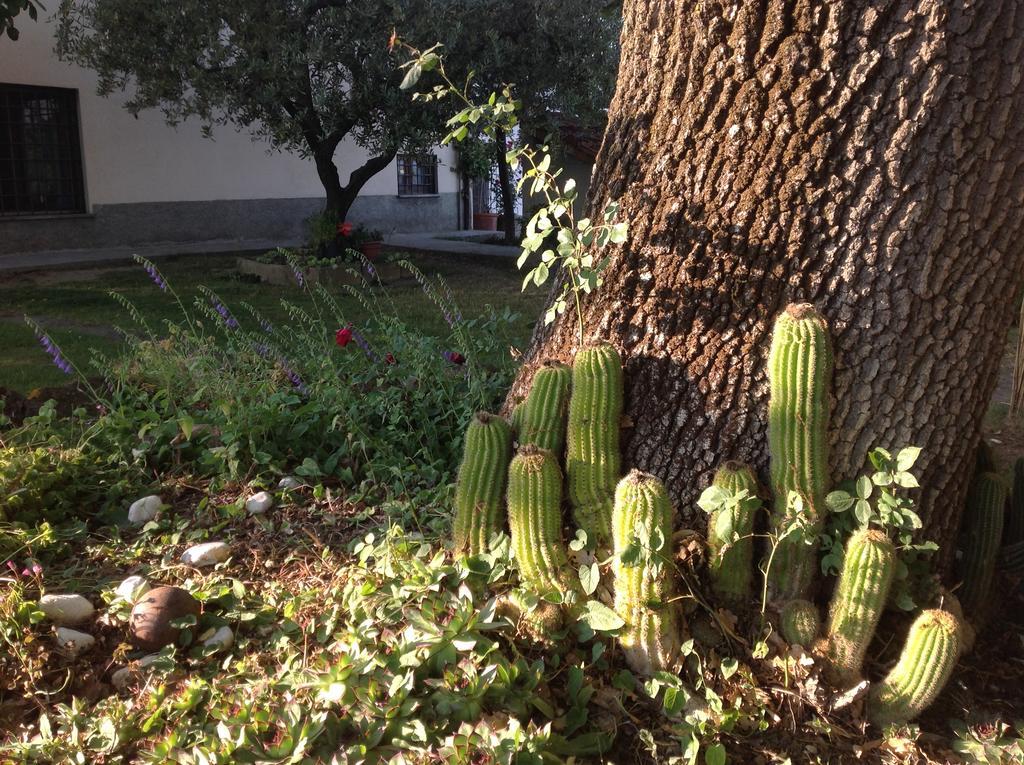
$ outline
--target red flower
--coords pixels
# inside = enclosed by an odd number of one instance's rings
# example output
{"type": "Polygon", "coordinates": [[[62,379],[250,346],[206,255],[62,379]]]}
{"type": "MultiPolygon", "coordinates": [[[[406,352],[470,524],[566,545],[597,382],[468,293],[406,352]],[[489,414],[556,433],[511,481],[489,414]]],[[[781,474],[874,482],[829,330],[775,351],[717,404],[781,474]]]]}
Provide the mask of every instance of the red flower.
{"type": "Polygon", "coordinates": [[[341,347],[345,347],[352,339],[352,330],[347,327],[337,330],[335,337],[336,344],[341,347]]]}
{"type": "Polygon", "coordinates": [[[347,222],[337,224],[337,232],[339,236],[347,237],[351,235],[353,228],[352,223],[347,222]]]}
{"type": "Polygon", "coordinates": [[[396,364],[396,360],[392,353],[388,353],[385,358],[386,363],[390,365],[396,364]]]}
{"type": "Polygon", "coordinates": [[[443,355],[450,362],[457,365],[461,365],[465,362],[465,358],[460,352],[456,351],[445,351],[443,355]]]}

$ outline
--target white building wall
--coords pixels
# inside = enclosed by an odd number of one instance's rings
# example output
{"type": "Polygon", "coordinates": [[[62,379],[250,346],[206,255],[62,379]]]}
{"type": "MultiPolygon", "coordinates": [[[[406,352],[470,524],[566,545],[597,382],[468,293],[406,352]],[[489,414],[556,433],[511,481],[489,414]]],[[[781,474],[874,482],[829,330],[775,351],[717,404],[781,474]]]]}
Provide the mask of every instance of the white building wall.
{"type": "MultiPolygon", "coordinates": [[[[0,40],[0,82],[77,89],[87,204],[92,213],[103,206],[148,203],[206,202],[213,200],[309,200],[302,210],[315,206],[324,193],[312,161],[293,154],[268,151],[269,144],[229,127],[215,127],[212,140],[202,136],[199,120],[190,120],[175,127],[168,126],[158,111],[146,111],[133,118],[122,106],[124,99],[118,93],[104,99],[96,94],[97,78],[93,72],[59,61],[54,52],[56,23],[49,18],[33,22],[23,14],[18,23],[19,41],[0,40]]],[[[396,162],[365,183],[352,217],[396,230],[414,230],[402,220],[405,210],[411,211],[409,224],[424,220],[425,199],[398,199],[396,162]],[[374,202],[387,215],[383,223],[374,215],[374,202]]],[[[438,191],[443,201],[443,212],[429,216],[443,222],[442,228],[455,228],[458,175],[451,170],[455,161],[454,150],[439,147],[438,191]]],[[[364,162],[368,154],[350,141],[342,142],[335,159],[344,184],[350,172],[364,162]]],[[[0,253],[5,249],[2,242],[6,221],[0,220],[0,253]]]]}

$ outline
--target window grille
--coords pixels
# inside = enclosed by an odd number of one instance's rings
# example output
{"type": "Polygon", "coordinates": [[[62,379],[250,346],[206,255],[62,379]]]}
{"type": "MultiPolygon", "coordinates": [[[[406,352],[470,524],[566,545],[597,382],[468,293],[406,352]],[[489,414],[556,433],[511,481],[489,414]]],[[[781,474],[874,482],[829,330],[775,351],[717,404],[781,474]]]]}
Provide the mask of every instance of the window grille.
{"type": "Polygon", "coordinates": [[[404,154],[398,156],[398,196],[410,196],[433,195],[438,194],[437,172],[438,163],[436,155],[414,155],[404,154]]]}

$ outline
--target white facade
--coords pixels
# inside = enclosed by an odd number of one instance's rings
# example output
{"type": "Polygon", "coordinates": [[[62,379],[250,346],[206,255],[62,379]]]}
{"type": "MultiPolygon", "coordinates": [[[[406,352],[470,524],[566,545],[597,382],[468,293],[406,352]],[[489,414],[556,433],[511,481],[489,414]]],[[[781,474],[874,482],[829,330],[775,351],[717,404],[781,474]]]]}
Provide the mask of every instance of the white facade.
{"type": "MultiPolygon", "coordinates": [[[[268,238],[294,239],[302,236],[303,218],[318,209],[324,194],[312,160],[269,150],[269,145],[231,127],[215,127],[212,141],[202,135],[199,121],[191,120],[171,128],[157,111],[143,112],[136,119],[123,108],[120,95],[103,98],[96,94],[96,74],[58,60],[54,52],[56,22],[42,19],[35,23],[23,15],[19,20],[19,41],[0,40],[0,84],[58,87],[77,90],[86,215],[17,217],[0,215],[0,252],[142,243],[150,227],[157,241],[175,241],[173,228],[152,224],[155,216],[173,219],[182,233],[182,240],[268,238]],[[232,234],[224,222],[237,218],[239,229],[232,234]],[[204,234],[203,217],[214,223],[204,234]],[[187,203],[203,203],[202,211],[187,203]]],[[[365,184],[350,217],[356,222],[364,222],[385,232],[458,228],[458,175],[453,169],[455,158],[453,150],[441,146],[438,150],[437,197],[399,197],[396,161],[365,184]]],[[[366,161],[366,152],[347,140],[334,157],[344,184],[350,172],[366,161]]]]}

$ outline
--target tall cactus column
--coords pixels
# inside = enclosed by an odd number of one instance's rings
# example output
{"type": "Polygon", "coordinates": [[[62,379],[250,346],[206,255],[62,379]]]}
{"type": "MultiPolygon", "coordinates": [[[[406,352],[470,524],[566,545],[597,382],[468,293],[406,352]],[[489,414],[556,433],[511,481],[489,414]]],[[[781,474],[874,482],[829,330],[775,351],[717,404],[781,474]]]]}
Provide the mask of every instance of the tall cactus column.
{"type": "Polygon", "coordinates": [[[859,681],[861,669],[865,655],[887,601],[896,569],[896,548],[882,531],[864,529],[855,533],[848,541],[840,577],[832,602],[827,631],[827,655],[830,681],[838,687],[847,687],[859,681]]]}
{"type": "Polygon", "coordinates": [[[548,449],[560,459],[564,448],[567,414],[572,372],[567,365],[553,361],[545,361],[535,374],[530,391],[524,403],[518,426],[518,440],[520,445],[532,444],[542,449],[548,449]]]}
{"type": "Polygon", "coordinates": [[[508,491],[508,512],[515,558],[523,583],[538,594],[546,597],[576,595],[579,585],[574,569],[570,567],[562,537],[562,514],[561,505],[563,477],[556,458],[551,452],[529,445],[519,449],[509,468],[508,491]]]}
{"type": "Polygon", "coordinates": [[[760,506],[757,481],[751,469],[745,464],[734,461],[727,461],[717,470],[712,485],[722,488],[734,496],[745,491],[750,497],[717,510],[710,516],[708,526],[708,542],[710,550],[709,573],[713,590],[718,597],[732,605],[741,605],[750,598],[753,573],[753,556],[754,542],[752,537],[757,511],[760,506]]]}
{"type": "Polygon", "coordinates": [[[617,485],[613,518],[615,610],[625,622],[620,640],[628,664],[634,671],[648,676],[657,671],[670,669],[678,653],[680,634],[677,606],[670,602],[675,593],[675,572],[672,559],[673,509],[663,484],[654,476],[634,470],[617,485]]]}
{"type": "Polygon", "coordinates": [[[817,550],[811,539],[820,531],[825,510],[825,496],[829,488],[827,427],[830,411],[829,394],[833,368],[833,358],[827,323],[810,304],[790,304],[776,320],[769,358],[770,401],[769,406],[769,429],[770,469],[773,495],[772,530],[778,536],[793,523],[788,497],[794,491],[802,498],[806,531],[793,531],[780,541],[771,560],[768,583],[770,594],[777,600],[807,597],[817,568],[817,550]]]}
{"type": "Polygon", "coordinates": [[[566,469],[568,474],[569,497],[576,523],[600,546],[611,542],[611,512],[621,468],[619,445],[620,424],[623,408],[623,378],[621,358],[615,348],[606,342],[579,350],[575,358],[572,373],[572,391],[568,416],[566,469]]]}
{"type": "Polygon", "coordinates": [[[1007,490],[1002,478],[996,473],[984,472],[975,476],[969,489],[964,516],[962,536],[962,558],[960,568],[963,583],[957,594],[968,617],[976,617],[982,615],[993,581],[999,548],[1002,540],[1007,490]]]}
{"type": "Polygon", "coordinates": [[[503,509],[505,488],[511,456],[511,429],[507,422],[499,416],[480,411],[475,415],[466,432],[463,457],[458,474],[455,499],[456,514],[454,526],[454,540],[457,553],[468,555],[477,555],[487,550],[491,536],[504,526],[503,509]]]}
{"type": "Polygon", "coordinates": [[[911,720],[934,702],[950,677],[960,652],[960,622],[953,614],[942,610],[926,610],[920,614],[913,624],[898,662],[883,681],[873,686],[867,705],[868,717],[875,725],[902,724],[911,720]]]}

